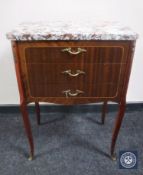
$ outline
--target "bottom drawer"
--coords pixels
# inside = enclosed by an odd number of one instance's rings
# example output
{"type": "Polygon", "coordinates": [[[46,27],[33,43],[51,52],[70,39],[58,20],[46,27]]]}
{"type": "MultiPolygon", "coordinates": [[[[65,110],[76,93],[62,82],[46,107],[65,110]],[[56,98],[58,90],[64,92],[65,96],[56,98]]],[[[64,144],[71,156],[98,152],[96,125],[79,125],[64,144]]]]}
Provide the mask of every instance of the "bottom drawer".
{"type": "Polygon", "coordinates": [[[83,84],[65,84],[67,85],[61,84],[56,84],[40,85],[38,84],[34,85],[34,84],[29,88],[29,92],[31,97],[65,97],[69,98],[80,97],[98,97],[103,98],[110,97],[112,98],[117,96],[120,86],[116,84],[111,83],[97,84],[90,84],[84,83],[86,84],[81,83],[83,84]]]}

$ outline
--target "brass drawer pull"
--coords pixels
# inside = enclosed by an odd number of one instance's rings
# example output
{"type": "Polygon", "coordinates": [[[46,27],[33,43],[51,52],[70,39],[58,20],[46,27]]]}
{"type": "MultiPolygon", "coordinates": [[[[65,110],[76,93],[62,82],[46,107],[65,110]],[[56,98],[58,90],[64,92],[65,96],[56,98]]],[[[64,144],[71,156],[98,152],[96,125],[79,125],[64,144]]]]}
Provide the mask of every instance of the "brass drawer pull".
{"type": "Polygon", "coordinates": [[[82,93],[84,93],[84,92],[80,90],[76,90],[76,92],[75,93],[71,93],[71,90],[64,90],[66,91],[61,92],[65,94],[67,98],[71,96],[72,97],[74,97],[82,93]]]}
{"type": "Polygon", "coordinates": [[[61,52],[67,52],[73,55],[75,55],[79,54],[83,52],[86,52],[86,49],[78,48],[77,51],[72,51],[72,49],[70,48],[66,48],[61,50],[63,51],[61,52]]]}
{"type": "Polygon", "coordinates": [[[81,74],[85,74],[85,72],[80,70],[76,70],[76,73],[72,73],[72,71],[70,70],[65,70],[67,71],[63,71],[62,73],[67,74],[72,77],[76,77],[81,74]]]}

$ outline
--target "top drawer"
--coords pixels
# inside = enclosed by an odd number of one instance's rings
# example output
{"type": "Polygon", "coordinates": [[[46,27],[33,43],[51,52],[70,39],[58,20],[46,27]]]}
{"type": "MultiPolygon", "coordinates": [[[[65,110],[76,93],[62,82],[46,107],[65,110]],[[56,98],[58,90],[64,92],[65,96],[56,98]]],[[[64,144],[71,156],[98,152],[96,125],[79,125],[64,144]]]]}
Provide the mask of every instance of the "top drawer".
{"type": "Polygon", "coordinates": [[[83,62],[88,63],[120,63],[125,61],[126,60],[122,60],[123,56],[123,52],[124,52],[123,48],[119,47],[30,47],[25,49],[25,58],[27,63],[79,63],[83,62]]]}
{"type": "Polygon", "coordinates": [[[46,41],[48,42],[19,42],[20,58],[22,62],[27,63],[79,63],[91,63],[121,63],[125,63],[127,60],[128,43],[124,42],[114,41],[115,42],[105,41],[98,41],[87,41],[89,42],[83,41],[79,41],[81,42],[75,41],[71,42],[65,41],[66,42],[60,41],[54,42],[50,42],[46,41]]]}

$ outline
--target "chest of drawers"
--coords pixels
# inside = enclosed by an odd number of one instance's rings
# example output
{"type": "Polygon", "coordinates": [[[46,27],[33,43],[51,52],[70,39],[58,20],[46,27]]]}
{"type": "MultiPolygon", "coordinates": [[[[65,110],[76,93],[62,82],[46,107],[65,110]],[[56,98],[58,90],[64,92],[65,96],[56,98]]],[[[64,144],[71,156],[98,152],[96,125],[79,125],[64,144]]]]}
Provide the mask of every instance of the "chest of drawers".
{"type": "Polygon", "coordinates": [[[115,144],[124,114],[126,99],[126,95],[131,68],[134,48],[136,37],[137,37],[135,33],[128,34],[127,31],[124,33],[119,31],[119,35],[110,33],[100,35],[96,33],[85,36],[84,34],[78,35],[64,31],[64,34],[56,35],[50,32],[42,35],[33,33],[27,34],[27,31],[19,33],[9,33],[8,38],[12,40],[12,45],[14,56],[15,65],[20,95],[20,104],[24,123],[30,146],[30,154],[32,159],[34,152],[34,147],[30,124],[28,117],[28,114],[26,106],[28,103],[35,102],[38,122],[40,125],[40,113],[39,102],[47,102],[67,105],[103,102],[102,124],[104,123],[105,113],[108,100],[109,101],[119,103],[119,111],[113,132],[111,147],[111,157],[115,160],[114,152],[115,144]]]}

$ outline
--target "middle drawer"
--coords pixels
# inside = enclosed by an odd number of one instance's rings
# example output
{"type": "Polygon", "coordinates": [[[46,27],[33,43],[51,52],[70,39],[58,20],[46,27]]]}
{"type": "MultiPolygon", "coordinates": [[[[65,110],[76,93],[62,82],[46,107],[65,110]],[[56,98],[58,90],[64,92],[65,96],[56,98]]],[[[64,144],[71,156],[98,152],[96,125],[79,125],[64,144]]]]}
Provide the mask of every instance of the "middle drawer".
{"type": "Polygon", "coordinates": [[[125,64],[120,64],[116,63],[112,64],[111,63],[97,64],[54,64],[38,63],[40,64],[29,63],[31,64],[26,64],[28,77],[29,77],[29,83],[32,84],[46,84],[61,83],[65,84],[70,83],[78,83],[80,82],[93,84],[96,83],[118,83],[118,81],[122,79],[124,72],[125,68],[125,64]]]}

